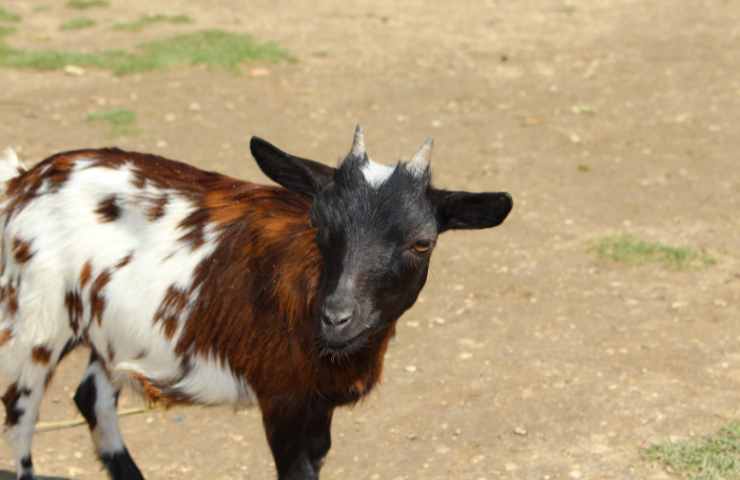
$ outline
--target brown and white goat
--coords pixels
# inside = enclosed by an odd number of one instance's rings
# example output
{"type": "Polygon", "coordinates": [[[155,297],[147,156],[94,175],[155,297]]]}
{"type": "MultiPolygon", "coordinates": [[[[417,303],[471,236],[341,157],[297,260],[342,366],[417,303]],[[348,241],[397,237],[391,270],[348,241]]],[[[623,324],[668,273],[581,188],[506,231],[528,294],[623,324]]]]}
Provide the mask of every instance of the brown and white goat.
{"type": "Polygon", "coordinates": [[[452,192],[431,187],[429,163],[432,142],[426,142],[412,160],[391,167],[371,162],[366,153],[361,129],[357,128],[351,152],[337,169],[285,153],[261,139],[252,138],[251,151],[264,173],[285,188],[253,184],[156,156],[111,149],[81,150],[57,154],[26,170],[9,149],[0,161],[0,181],[3,188],[0,278],[0,367],[13,381],[2,398],[6,409],[6,433],[17,463],[18,479],[32,480],[31,441],[42,395],[62,357],[80,344],[92,349],[90,363],[73,399],[89,425],[100,460],[113,480],[144,478],[123,443],[115,412],[120,387],[129,382],[150,400],[173,404],[258,404],[280,479],[316,479],[329,446],[333,408],[355,402],[372,389],[381,375],[384,355],[399,316],[414,303],[426,280],[430,256],[439,233],[449,229],[486,228],[501,224],[513,205],[509,194],[452,192]]]}

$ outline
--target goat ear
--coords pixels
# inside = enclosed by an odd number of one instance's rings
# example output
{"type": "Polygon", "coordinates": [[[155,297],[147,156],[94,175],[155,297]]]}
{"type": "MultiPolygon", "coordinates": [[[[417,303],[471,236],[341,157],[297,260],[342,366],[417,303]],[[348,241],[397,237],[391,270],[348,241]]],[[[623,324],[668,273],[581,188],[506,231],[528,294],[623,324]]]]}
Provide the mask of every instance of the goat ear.
{"type": "Polygon", "coordinates": [[[495,192],[475,193],[455,191],[440,190],[432,188],[429,192],[432,202],[435,207],[439,233],[453,229],[480,229],[494,227],[502,223],[512,209],[513,203],[511,195],[504,192],[495,192]]]}
{"type": "Polygon", "coordinates": [[[258,137],[251,137],[250,148],[252,154],[263,173],[278,184],[292,191],[312,196],[322,189],[333,177],[335,169],[315,161],[302,158],[288,154],[266,141],[258,137]]]}

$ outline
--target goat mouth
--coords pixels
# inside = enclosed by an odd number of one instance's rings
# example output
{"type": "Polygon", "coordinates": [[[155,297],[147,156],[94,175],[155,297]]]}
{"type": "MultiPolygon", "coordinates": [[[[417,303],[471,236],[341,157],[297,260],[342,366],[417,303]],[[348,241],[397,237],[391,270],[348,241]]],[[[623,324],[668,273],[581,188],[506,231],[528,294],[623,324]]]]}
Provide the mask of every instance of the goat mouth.
{"type": "Polygon", "coordinates": [[[363,348],[367,342],[369,334],[367,330],[361,332],[353,337],[339,341],[322,338],[320,342],[320,348],[319,353],[320,357],[328,357],[333,360],[337,360],[357,352],[363,348]]]}

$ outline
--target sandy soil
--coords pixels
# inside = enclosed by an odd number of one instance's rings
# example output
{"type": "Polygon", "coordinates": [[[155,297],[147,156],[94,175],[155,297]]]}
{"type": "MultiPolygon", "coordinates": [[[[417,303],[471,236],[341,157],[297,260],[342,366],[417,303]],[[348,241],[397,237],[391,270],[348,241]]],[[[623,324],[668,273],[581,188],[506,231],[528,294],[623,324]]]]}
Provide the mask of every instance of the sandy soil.
{"type": "MultiPolygon", "coordinates": [[[[390,163],[409,153],[428,135],[435,137],[435,182],[449,188],[508,190],[515,196],[515,209],[504,227],[491,231],[445,234],[435,255],[430,280],[419,304],[400,321],[398,335],[388,354],[384,385],[361,405],[336,415],[334,441],[323,479],[664,479],[669,475],[640,459],[639,448],[655,440],[709,432],[738,416],[740,407],[740,190],[738,121],[740,117],[740,3],[728,0],[665,1],[607,0],[558,0],[433,2],[376,0],[352,6],[338,0],[316,2],[254,1],[168,2],[167,10],[154,10],[152,1],[130,0],[84,13],[102,22],[102,27],[70,33],[58,31],[59,22],[79,15],[57,3],[46,11],[33,13],[36,1],[14,0],[11,6],[26,18],[12,41],[23,46],[88,49],[131,45],[177,31],[210,27],[246,32],[278,42],[295,53],[298,63],[272,66],[265,76],[187,68],[121,78],[91,70],[82,76],[0,70],[0,145],[13,144],[33,163],[58,150],[111,144],[156,153],[245,178],[264,180],[248,153],[248,138],[255,133],[299,154],[332,163],[347,151],[355,122],[364,124],[373,158],[390,163]],[[709,250],[719,263],[701,271],[673,272],[658,266],[628,267],[597,260],[589,251],[589,241],[613,232],[630,232],[647,239],[709,250]],[[87,112],[118,105],[138,112],[139,133],[112,141],[102,127],[85,122],[87,112]],[[135,35],[111,31],[105,26],[143,13],[188,14],[197,21],[193,26],[162,26],[135,35]]],[[[127,417],[121,423],[131,452],[150,479],[271,478],[273,468],[256,410],[235,414],[226,408],[187,408],[127,417]]],[[[33,457],[39,473],[78,479],[103,479],[85,427],[37,435],[33,457]]],[[[50,421],[75,417],[71,399],[86,356],[81,351],[64,362],[46,399],[41,420],[50,421]]],[[[0,469],[13,470],[8,448],[0,447],[0,469]]],[[[123,409],[139,404],[125,396],[123,409]]]]}

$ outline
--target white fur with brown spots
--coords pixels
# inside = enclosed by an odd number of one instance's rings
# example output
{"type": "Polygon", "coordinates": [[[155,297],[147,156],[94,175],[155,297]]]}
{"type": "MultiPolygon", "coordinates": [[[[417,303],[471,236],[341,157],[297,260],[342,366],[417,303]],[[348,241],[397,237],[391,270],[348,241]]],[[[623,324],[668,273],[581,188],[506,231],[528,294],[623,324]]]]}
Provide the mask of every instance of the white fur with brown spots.
{"type": "MultiPolygon", "coordinates": [[[[32,434],[44,388],[66,346],[85,342],[97,352],[100,360],[91,364],[84,379],[93,378],[98,391],[92,406],[98,421],[92,435],[101,458],[125,449],[118,429],[113,396],[128,379],[142,377],[151,382],[171,385],[182,397],[204,404],[252,402],[254,397],[249,386],[234,376],[229,368],[213,358],[190,356],[187,367],[174,351],[182,326],[179,322],[172,338],[167,338],[161,325],[154,329],[152,321],[168,289],[174,285],[186,291],[190,288],[194,269],[216,248],[209,225],[204,226],[204,243],[193,249],[183,237],[182,222],[198,208],[181,192],[159,188],[151,182],[137,186],[130,164],[115,168],[94,165],[90,158],[78,157],[62,187],[54,190],[50,181],[45,181],[29,203],[9,214],[7,197],[2,205],[2,273],[0,277],[0,290],[12,289],[17,297],[12,305],[5,293],[0,310],[0,329],[7,337],[0,346],[0,369],[24,394],[7,400],[20,412],[17,419],[7,419],[6,436],[18,461],[18,477],[30,478],[30,471],[21,467],[21,459],[30,458],[32,434]],[[81,316],[76,332],[67,320],[69,310],[64,299],[69,291],[81,301],[81,316]],[[13,240],[21,238],[31,245],[30,258],[21,263],[14,257],[13,240]],[[100,202],[115,198],[115,221],[104,221],[98,211],[100,202]],[[153,220],[149,211],[156,199],[165,197],[167,202],[160,216],[153,220]],[[35,347],[52,351],[46,362],[34,361],[31,354],[35,347]],[[86,265],[90,267],[87,279],[83,280],[86,265]],[[103,305],[93,305],[97,298],[103,305]]],[[[22,167],[13,151],[6,151],[0,162],[0,182],[7,183],[22,167]]],[[[190,307],[189,303],[179,314],[183,318],[190,307]]]]}

